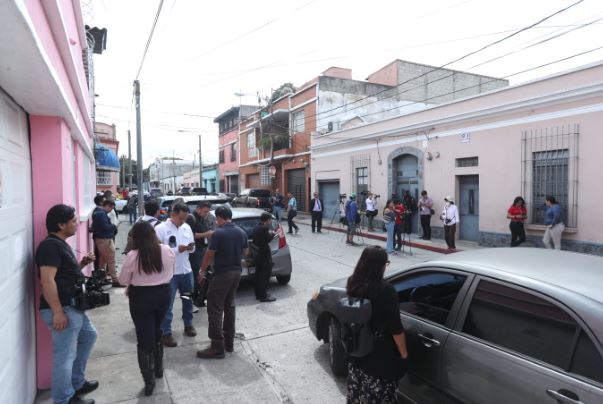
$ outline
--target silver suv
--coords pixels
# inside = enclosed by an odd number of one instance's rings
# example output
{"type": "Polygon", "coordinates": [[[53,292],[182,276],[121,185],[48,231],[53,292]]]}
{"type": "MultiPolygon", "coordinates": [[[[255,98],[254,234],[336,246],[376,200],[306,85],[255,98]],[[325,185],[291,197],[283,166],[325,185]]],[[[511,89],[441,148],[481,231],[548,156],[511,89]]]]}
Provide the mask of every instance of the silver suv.
{"type": "MultiPolygon", "coordinates": [[[[397,291],[409,352],[408,372],[399,385],[399,393],[404,402],[417,403],[518,404],[603,403],[603,258],[561,251],[521,248],[501,248],[470,251],[449,255],[440,260],[422,263],[388,275],[387,279],[397,291]]],[[[339,336],[339,323],[333,312],[334,305],[345,293],[345,279],[322,287],[308,304],[309,326],[318,339],[329,343],[331,367],[337,375],[345,374],[346,364],[339,336]]]]}

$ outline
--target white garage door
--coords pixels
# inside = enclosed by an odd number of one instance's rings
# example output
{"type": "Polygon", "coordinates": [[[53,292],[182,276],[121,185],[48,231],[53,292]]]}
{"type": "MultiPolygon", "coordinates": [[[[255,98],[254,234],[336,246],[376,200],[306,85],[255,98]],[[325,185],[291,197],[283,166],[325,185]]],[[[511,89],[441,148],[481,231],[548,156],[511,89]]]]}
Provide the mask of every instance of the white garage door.
{"type": "Polygon", "coordinates": [[[36,393],[36,365],[33,278],[34,280],[33,259],[32,191],[31,180],[31,161],[26,114],[0,90],[0,387],[0,403],[32,403],[36,393]]]}

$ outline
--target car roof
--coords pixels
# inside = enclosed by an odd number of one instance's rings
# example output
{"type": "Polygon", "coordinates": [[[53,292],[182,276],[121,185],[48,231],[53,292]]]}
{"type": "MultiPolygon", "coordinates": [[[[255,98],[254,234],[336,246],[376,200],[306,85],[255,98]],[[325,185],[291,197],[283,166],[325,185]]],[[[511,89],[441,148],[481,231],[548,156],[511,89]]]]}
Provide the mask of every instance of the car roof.
{"type": "Polygon", "coordinates": [[[443,258],[412,266],[411,268],[424,267],[425,265],[450,267],[461,270],[466,270],[479,275],[492,276],[502,280],[515,282],[518,278],[552,286],[567,293],[577,293],[603,304],[603,294],[601,290],[603,283],[603,258],[596,256],[564,251],[551,250],[538,248],[491,248],[466,251],[447,255],[443,258]]]}

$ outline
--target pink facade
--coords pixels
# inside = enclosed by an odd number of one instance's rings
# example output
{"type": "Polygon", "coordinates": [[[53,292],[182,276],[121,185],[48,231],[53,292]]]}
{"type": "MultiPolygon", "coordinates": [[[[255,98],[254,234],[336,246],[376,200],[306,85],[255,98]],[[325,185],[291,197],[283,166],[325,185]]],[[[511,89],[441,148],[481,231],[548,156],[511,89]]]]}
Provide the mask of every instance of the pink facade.
{"type": "MultiPolygon", "coordinates": [[[[28,147],[31,158],[31,184],[21,186],[20,191],[32,201],[31,227],[25,230],[33,235],[33,244],[27,247],[31,258],[40,241],[46,236],[45,219],[46,213],[51,206],[60,203],[75,206],[80,223],[77,234],[67,241],[79,251],[88,251],[93,247],[88,232],[88,220],[93,208],[92,198],[95,192],[93,138],[91,115],[91,100],[84,63],[88,63],[88,47],[79,0],[44,1],[40,0],[15,1],[9,0],[0,3],[0,87],[11,101],[29,117],[29,134],[26,124],[19,127],[30,141],[28,147]]],[[[36,349],[13,352],[19,362],[32,367],[36,378],[15,391],[0,393],[0,402],[31,402],[37,388],[50,388],[52,354],[48,329],[38,317],[39,284],[35,281],[35,293],[25,297],[26,303],[36,307],[32,312],[36,313],[35,330],[29,337],[36,349]]],[[[33,259],[28,259],[30,275],[23,282],[36,279],[33,259]]],[[[0,115],[0,129],[5,120],[11,123],[11,115],[0,115]]],[[[19,128],[8,125],[9,133],[19,128]]]]}

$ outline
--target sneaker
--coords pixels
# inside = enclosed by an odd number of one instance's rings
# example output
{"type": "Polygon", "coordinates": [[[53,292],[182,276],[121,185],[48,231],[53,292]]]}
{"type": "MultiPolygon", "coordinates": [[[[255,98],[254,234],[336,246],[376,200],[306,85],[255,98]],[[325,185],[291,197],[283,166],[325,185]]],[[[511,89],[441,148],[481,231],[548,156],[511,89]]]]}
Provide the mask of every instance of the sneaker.
{"type": "Polygon", "coordinates": [[[164,346],[169,347],[176,347],[178,344],[171,334],[167,334],[169,335],[162,335],[161,340],[164,346]]]}
{"type": "Polygon", "coordinates": [[[185,326],[184,331],[185,336],[194,337],[198,334],[197,333],[195,329],[192,325],[188,326],[185,326]]]}

